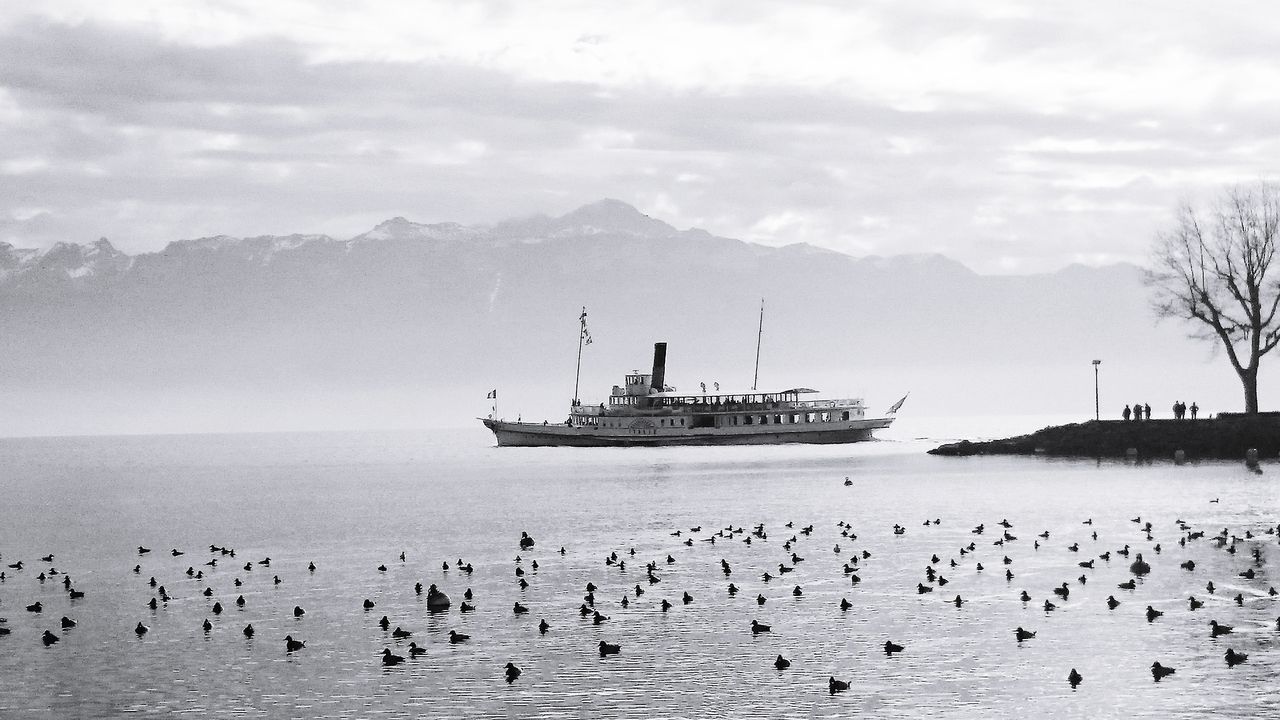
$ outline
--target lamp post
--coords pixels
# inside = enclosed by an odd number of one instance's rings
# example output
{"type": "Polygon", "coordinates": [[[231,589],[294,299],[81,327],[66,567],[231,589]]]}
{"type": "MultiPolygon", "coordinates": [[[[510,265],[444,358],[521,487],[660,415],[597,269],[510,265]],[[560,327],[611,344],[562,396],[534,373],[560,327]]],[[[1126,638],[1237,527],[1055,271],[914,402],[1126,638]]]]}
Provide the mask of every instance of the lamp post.
{"type": "Polygon", "coordinates": [[[1092,362],[1095,372],[1095,420],[1100,421],[1100,405],[1099,400],[1098,377],[1099,367],[1101,360],[1095,358],[1092,362]]]}

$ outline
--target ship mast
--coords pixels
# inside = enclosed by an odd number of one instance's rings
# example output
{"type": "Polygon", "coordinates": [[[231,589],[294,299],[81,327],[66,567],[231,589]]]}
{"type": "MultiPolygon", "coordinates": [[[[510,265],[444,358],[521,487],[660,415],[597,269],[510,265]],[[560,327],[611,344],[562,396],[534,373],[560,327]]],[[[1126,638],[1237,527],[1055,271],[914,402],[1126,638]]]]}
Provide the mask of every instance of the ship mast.
{"type": "Polygon", "coordinates": [[[753,391],[757,390],[759,361],[762,335],[764,304],[764,298],[762,297],[761,303],[757,343],[752,389],[753,391]]]}
{"type": "Polygon", "coordinates": [[[580,322],[579,343],[577,357],[577,365],[575,373],[575,385],[572,405],[576,407],[579,403],[579,387],[580,371],[582,350],[584,339],[589,337],[585,321],[587,313],[584,305],[580,317],[580,322]]]}

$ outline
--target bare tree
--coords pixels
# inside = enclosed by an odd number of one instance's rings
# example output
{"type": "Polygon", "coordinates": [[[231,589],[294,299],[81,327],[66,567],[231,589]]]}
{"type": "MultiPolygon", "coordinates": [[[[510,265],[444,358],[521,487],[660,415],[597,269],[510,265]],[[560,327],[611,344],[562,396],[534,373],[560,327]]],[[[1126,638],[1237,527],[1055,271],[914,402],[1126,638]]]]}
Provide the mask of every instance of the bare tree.
{"type": "Polygon", "coordinates": [[[1277,320],[1277,309],[1280,304],[1280,267],[1271,273],[1280,229],[1280,187],[1267,183],[1227,188],[1209,211],[1202,213],[1188,203],[1179,210],[1174,227],[1157,235],[1152,254],[1152,269],[1147,272],[1146,283],[1154,292],[1154,306],[1160,317],[1197,321],[1192,337],[1220,341],[1243,386],[1246,413],[1258,413],[1257,379],[1260,359],[1280,342],[1280,324],[1277,320]]]}

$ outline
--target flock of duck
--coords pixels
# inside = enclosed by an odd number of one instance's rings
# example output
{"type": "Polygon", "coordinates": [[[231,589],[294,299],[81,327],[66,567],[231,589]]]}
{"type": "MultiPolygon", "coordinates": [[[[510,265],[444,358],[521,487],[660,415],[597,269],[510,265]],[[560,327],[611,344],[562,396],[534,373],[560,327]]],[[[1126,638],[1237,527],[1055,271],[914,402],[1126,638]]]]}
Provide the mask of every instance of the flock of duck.
{"type": "MultiPolygon", "coordinates": [[[[601,638],[593,649],[603,661],[626,652],[625,624],[603,613],[610,607],[629,608],[647,594],[662,595],[662,601],[645,607],[664,614],[702,600],[684,589],[661,586],[669,568],[681,562],[681,570],[701,561],[704,572],[717,574],[725,593],[713,602],[739,602],[743,634],[770,637],[774,627],[750,616],[770,602],[764,591],[782,585],[793,598],[805,597],[804,585],[785,581],[806,559],[799,554],[802,544],[815,545],[815,526],[789,522],[775,531],[761,523],[749,528],[729,524],[713,531],[697,526],[670,531],[670,549],[650,559],[638,559],[636,548],[612,550],[603,556],[601,572],[615,573],[624,580],[600,580],[613,586],[610,596],[620,600],[605,600],[603,588],[590,580],[566,602],[539,605],[521,595],[536,580],[539,568],[567,555],[564,546],[545,554],[540,565],[536,541],[526,532],[512,546],[511,576],[517,598],[510,611],[541,636],[557,631],[554,612],[618,630],[613,643],[601,638]],[[778,554],[766,563],[767,571],[744,578],[715,548],[731,542],[751,546],[753,551],[778,554]]],[[[1229,599],[1236,607],[1275,600],[1278,591],[1267,583],[1265,546],[1280,538],[1280,526],[1217,530],[1212,534],[1177,519],[1177,536],[1157,540],[1155,524],[1135,517],[1131,543],[1099,553],[1085,550],[1080,539],[1066,545],[1046,530],[1021,541],[1008,520],[971,527],[969,542],[959,547],[938,548],[919,561],[923,569],[914,587],[901,587],[903,593],[944,595],[943,588],[964,573],[998,573],[1007,584],[1010,601],[1049,614],[1073,601],[1073,589],[1101,579],[1094,572],[1115,562],[1128,571],[1105,600],[1108,613],[1128,603],[1137,604],[1143,580],[1158,570],[1144,557],[1175,556],[1190,543],[1207,543],[1235,558],[1236,578],[1248,586],[1229,599]],[[1012,544],[1031,545],[1035,552],[1061,552],[1079,575],[1048,587],[1041,599],[1018,587],[1017,563],[1007,553],[1012,544]]],[[[199,585],[212,617],[226,611],[213,588],[212,577],[225,583],[225,567],[235,568],[232,583],[220,595],[241,609],[247,602],[241,591],[244,575],[276,572],[270,557],[242,562],[233,548],[212,545],[179,576],[160,581],[152,572],[170,571],[187,552],[174,548],[163,553],[171,562],[150,562],[152,550],[139,545],[131,573],[150,588],[149,611],[161,610],[173,599],[166,587],[181,583],[199,585]]],[[[21,624],[46,647],[53,646],[80,624],[70,616],[80,602],[92,602],[69,575],[56,569],[54,553],[30,562],[0,558],[0,587],[21,595],[26,583],[60,583],[66,596],[64,615],[54,622],[43,601],[22,602],[25,623],[0,617],[0,636],[13,636],[13,627],[21,624]]],[[[873,572],[869,550],[847,551],[860,537],[850,522],[838,521],[832,533],[847,592],[855,596],[866,572],[873,572]]],[[[390,641],[371,662],[391,667],[411,662],[428,651],[415,641],[409,618],[397,622],[383,614],[378,624],[390,641]],[[407,640],[409,645],[398,653],[391,648],[407,640]]],[[[414,583],[411,593],[425,599],[427,612],[439,617],[472,613],[480,601],[468,586],[457,603],[435,584],[414,583]]],[[[1226,638],[1223,659],[1229,668],[1249,661],[1249,655],[1229,643],[1235,627],[1214,617],[1205,619],[1205,642],[1226,638]]],[[[1195,586],[1216,597],[1218,586],[1208,577],[1201,586],[1194,560],[1183,560],[1176,565],[1162,563],[1158,571],[1196,578],[1195,586]]],[[[1157,683],[1178,672],[1177,659],[1152,658],[1150,673],[1157,683]]],[[[476,568],[460,559],[441,562],[441,572],[456,579],[469,577],[476,568]]],[[[305,654],[308,641],[291,633],[279,639],[284,655],[305,654]]],[[[1008,628],[1013,643],[1035,643],[1038,630],[1019,626],[1008,628]]],[[[514,684],[524,672],[514,658],[493,672],[514,684]]],[[[877,647],[890,657],[913,650],[890,636],[877,647]]],[[[850,682],[829,674],[825,689],[833,695],[850,689],[850,682]]],[[[1065,667],[1063,677],[1073,690],[1087,680],[1075,667],[1065,667]]],[[[1153,624],[1172,609],[1158,610],[1148,602],[1140,618],[1153,624]]],[[[1196,590],[1187,596],[1184,612],[1196,612],[1206,606],[1196,590]]],[[[778,672],[793,671],[793,661],[779,651],[771,664],[778,672]]],[[[1098,537],[1091,518],[1081,522],[1081,533],[1097,547],[1098,537]]],[[[451,628],[447,638],[451,645],[467,644],[471,636],[451,628]]],[[[854,606],[846,596],[837,605],[820,612],[844,613],[854,606]]],[[[376,613],[377,603],[367,597],[355,612],[376,613]]],[[[961,609],[969,601],[957,592],[945,602],[961,609]]],[[[141,638],[153,630],[139,619],[132,631],[141,638]]],[[[940,517],[923,521],[924,530],[942,525],[940,517]]],[[[207,616],[200,627],[206,635],[216,628],[207,616]]],[[[912,532],[904,525],[893,525],[894,537],[912,532]]],[[[307,610],[295,604],[292,618],[302,620],[307,610]]],[[[257,632],[251,622],[240,630],[249,639],[257,632]]],[[[323,572],[313,561],[304,568],[307,573],[323,572]]],[[[371,573],[387,573],[386,564],[369,569],[371,573]]],[[[270,584],[279,585],[282,577],[273,573],[270,584]]]]}

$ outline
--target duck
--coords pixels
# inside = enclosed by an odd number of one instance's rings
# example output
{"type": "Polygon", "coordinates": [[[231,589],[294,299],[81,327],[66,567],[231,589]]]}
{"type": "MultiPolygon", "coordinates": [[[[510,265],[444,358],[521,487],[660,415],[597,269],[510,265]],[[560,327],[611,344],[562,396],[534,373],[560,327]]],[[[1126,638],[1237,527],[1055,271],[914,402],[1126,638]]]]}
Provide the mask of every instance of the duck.
{"type": "Polygon", "coordinates": [[[42,612],[43,608],[42,602],[38,601],[26,606],[26,610],[30,612],[37,613],[42,612]]]}
{"type": "Polygon", "coordinates": [[[416,657],[423,654],[427,652],[425,648],[417,646],[415,642],[411,642],[408,647],[409,657],[416,657]]]}
{"type": "Polygon", "coordinates": [[[759,593],[756,600],[758,605],[764,605],[766,601],[766,597],[759,593]]]}
{"type": "Polygon", "coordinates": [[[599,642],[598,647],[599,654],[603,657],[609,655],[619,654],[621,650],[620,644],[611,644],[602,640],[599,642]]]}
{"type": "Polygon", "coordinates": [[[138,622],[134,630],[135,634],[141,636],[149,632],[149,628],[142,623],[138,622]]]}
{"type": "Polygon", "coordinates": [[[1189,609],[1193,611],[1203,607],[1204,603],[1205,602],[1197,600],[1194,596],[1189,596],[1189,609]]]}
{"type": "Polygon", "coordinates": [[[60,641],[60,638],[49,630],[45,630],[42,636],[42,642],[46,647],[51,645],[60,641]]]}
{"type": "Polygon", "coordinates": [[[904,650],[904,646],[895,643],[887,639],[883,646],[884,652],[889,656],[904,650]]]}
{"type": "Polygon", "coordinates": [[[1083,676],[1074,668],[1072,668],[1067,678],[1070,685],[1073,689],[1083,682],[1083,676]]]}
{"type": "Polygon", "coordinates": [[[1155,681],[1158,682],[1163,678],[1175,673],[1176,669],[1171,667],[1163,666],[1160,662],[1156,661],[1151,666],[1151,672],[1155,681]]]}
{"type": "Polygon", "coordinates": [[[385,631],[389,629],[390,624],[389,617],[385,615],[380,618],[378,625],[385,631]]]}
{"type": "Polygon", "coordinates": [[[958,593],[952,602],[958,608],[962,607],[963,603],[966,602],[958,593]]]}
{"type": "Polygon", "coordinates": [[[833,695],[839,692],[845,691],[849,689],[849,683],[846,681],[837,680],[832,675],[829,680],[829,693],[833,695]]]}
{"type": "Polygon", "coordinates": [[[777,670],[781,670],[789,668],[791,666],[791,662],[779,654],[776,658],[774,662],[774,666],[777,670]]]}
{"type": "Polygon", "coordinates": [[[513,610],[513,614],[523,614],[529,612],[528,608],[517,601],[514,603],[513,610]]]}
{"type": "Polygon", "coordinates": [[[252,638],[256,631],[251,623],[246,625],[242,632],[246,638],[252,638]]]}
{"type": "Polygon", "coordinates": [[[67,629],[72,628],[77,626],[77,622],[66,616],[63,616],[60,621],[60,625],[63,630],[67,629]]]}
{"type": "Polygon", "coordinates": [[[138,546],[137,550],[139,555],[150,553],[151,549],[142,546],[138,546]]]}
{"type": "Polygon", "coordinates": [[[393,654],[389,648],[384,648],[382,654],[381,661],[384,666],[393,666],[404,662],[405,657],[393,654]]]}
{"type": "Polygon", "coordinates": [[[1050,601],[1046,599],[1044,602],[1043,608],[1045,612],[1049,612],[1055,610],[1057,606],[1050,601]]]}
{"type": "Polygon", "coordinates": [[[799,597],[803,596],[803,591],[800,585],[796,585],[793,590],[792,593],[794,597],[799,597]]]}
{"type": "Polygon", "coordinates": [[[1233,632],[1233,627],[1220,624],[1215,620],[1211,620],[1209,624],[1211,628],[1211,637],[1215,638],[1221,635],[1229,634],[1233,632]]]}
{"type": "Polygon", "coordinates": [[[1026,592],[1028,591],[1023,590],[1020,595],[1020,600],[1023,602],[1028,602],[1032,600],[1031,596],[1026,592]]]}
{"type": "Polygon", "coordinates": [[[220,615],[223,611],[223,607],[220,602],[215,602],[212,608],[212,612],[216,615],[220,615]]]}
{"type": "Polygon", "coordinates": [[[609,617],[602,615],[598,610],[593,613],[593,624],[598,625],[610,619],[609,617]]]}
{"type": "Polygon", "coordinates": [[[694,598],[688,592],[684,592],[682,598],[683,604],[689,604],[693,602],[694,598]]]}
{"type": "Polygon", "coordinates": [[[1053,589],[1053,594],[1060,596],[1064,600],[1068,599],[1070,592],[1068,584],[1064,582],[1060,587],[1053,589]]]}
{"type": "Polygon", "coordinates": [[[850,609],[852,605],[847,598],[842,598],[839,606],[841,611],[846,611],[850,609]]]}
{"type": "Polygon", "coordinates": [[[757,620],[753,619],[751,623],[751,630],[753,634],[767,633],[771,631],[771,626],[759,623],[757,620]]]}
{"type": "Polygon", "coordinates": [[[403,630],[401,627],[397,626],[391,633],[393,638],[407,638],[412,636],[412,631],[403,630]]]}
{"type": "Polygon", "coordinates": [[[918,583],[917,588],[917,594],[924,594],[932,592],[934,588],[927,586],[923,585],[922,583],[918,583]]]}
{"type": "Polygon", "coordinates": [[[1142,553],[1137,553],[1135,561],[1130,566],[1130,572],[1140,576],[1148,574],[1151,570],[1151,566],[1146,562],[1143,559],[1142,553]]]}
{"type": "Polygon", "coordinates": [[[464,642],[470,639],[470,635],[459,633],[453,630],[450,630],[449,635],[449,640],[451,644],[455,644],[464,642]]]}
{"type": "Polygon", "coordinates": [[[737,586],[731,582],[728,587],[728,595],[735,596],[738,591],[737,586]]]}
{"type": "Polygon", "coordinates": [[[544,618],[539,623],[538,627],[540,634],[545,634],[551,627],[544,618]]]}
{"type": "Polygon", "coordinates": [[[76,590],[73,588],[68,588],[68,595],[71,600],[81,599],[85,597],[85,592],[76,590]]]}
{"type": "Polygon", "coordinates": [[[362,606],[364,610],[368,610],[373,609],[376,605],[376,603],[370,599],[367,598],[363,600],[362,606]]]}
{"type": "Polygon", "coordinates": [[[1031,639],[1036,637],[1036,632],[1024,630],[1020,625],[1015,631],[1015,635],[1018,642],[1031,639]]]}
{"type": "Polygon", "coordinates": [[[450,600],[445,593],[437,589],[436,584],[431,584],[428,589],[427,596],[427,606],[429,612],[440,612],[448,609],[450,605],[450,600]]]}
{"type": "Polygon", "coordinates": [[[295,618],[301,617],[307,614],[305,610],[299,606],[295,606],[293,610],[293,614],[295,618]]]}
{"type": "Polygon", "coordinates": [[[1128,590],[1132,590],[1136,589],[1136,584],[1135,580],[1131,579],[1127,581],[1117,585],[1118,588],[1128,590]]]}
{"type": "Polygon", "coordinates": [[[1244,662],[1248,659],[1248,655],[1243,653],[1238,653],[1229,647],[1224,655],[1227,666],[1229,667],[1233,667],[1244,662]]]}
{"type": "Polygon", "coordinates": [[[505,666],[505,677],[508,683],[514,682],[522,673],[521,669],[509,661],[505,666]]]}
{"type": "Polygon", "coordinates": [[[1113,595],[1109,595],[1107,599],[1107,604],[1109,609],[1113,610],[1121,604],[1120,601],[1116,600],[1113,595]]]}
{"type": "Polygon", "coordinates": [[[1149,604],[1147,607],[1147,622],[1154,622],[1156,618],[1158,618],[1165,613],[1152,607],[1149,604]]]}

